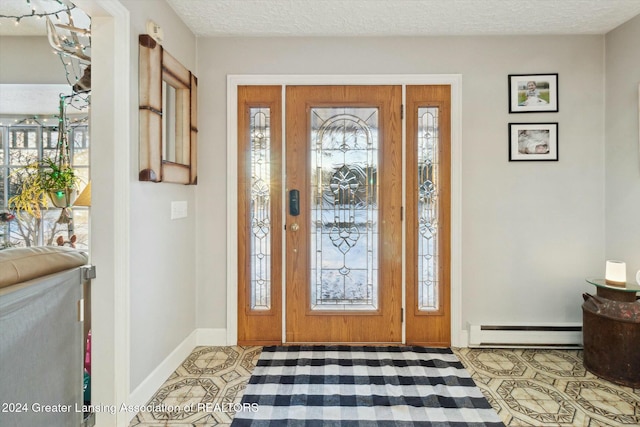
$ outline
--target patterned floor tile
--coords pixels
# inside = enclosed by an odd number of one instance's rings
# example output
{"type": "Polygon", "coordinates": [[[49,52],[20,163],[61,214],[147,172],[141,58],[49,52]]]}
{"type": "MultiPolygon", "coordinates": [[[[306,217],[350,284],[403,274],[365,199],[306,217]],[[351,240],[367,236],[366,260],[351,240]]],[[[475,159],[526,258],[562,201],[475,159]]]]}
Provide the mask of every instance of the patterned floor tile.
{"type": "Polygon", "coordinates": [[[236,364],[242,352],[240,349],[232,347],[198,347],[190,354],[181,366],[191,375],[211,375],[228,369],[236,364]]]}
{"type": "Polygon", "coordinates": [[[571,403],[551,387],[528,379],[520,380],[504,380],[498,389],[498,393],[506,405],[512,410],[540,423],[572,424],[575,417],[576,409],[571,403]]]}
{"type": "Polygon", "coordinates": [[[167,380],[146,405],[157,407],[159,411],[138,413],[130,423],[130,427],[185,426],[229,426],[235,413],[234,404],[239,404],[243,393],[261,351],[261,347],[234,347],[197,347],[167,380]]]}
{"type": "Polygon", "coordinates": [[[640,426],[640,393],[636,390],[616,385],[595,376],[584,369],[582,351],[576,350],[502,349],[454,349],[454,353],[459,357],[484,395],[494,397],[490,401],[493,407],[500,405],[498,413],[506,426],[588,426],[593,427],[624,426],[640,426]]]}
{"type": "Polygon", "coordinates": [[[587,412],[598,415],[616,423],[630,425],[640,425],[640,400],[633,395],[617,387],[603,384],[597,381],[575,381],[567,383],[566,394],[575,400],[577,404],[587,412]]]}
{"type": "MultiPolygon", "coordinates": [[[[581,350],[481,349],[452,349],[507,427],[585,426],[589,427],[640,426],[640,390],[619,386],[598,378],[584,369],[581,350]]],[[[148,402],[166,410],[149,413],[144,411],[136,415],[130,423],[131,427],[193,426],[197,427],[230,426],[237,407],[261,352],[261,347],[197,347],[148,402]],[[181,408],[177,411],[169,411],[171,405],[181,408]]]]}
{"type": "Polygon", "coordinates": [[[472,349],[466,353],[466,359],[471,365],[474,370],[485,373],[490,376],[499,377],[521,377],[525,374],[527,367],[523,360],[519,358],[517,354],[513,352],[500,349],[472,349]]]}
{"type": "Polygon", "coordinates": [[[522,359],[526,361],[531,367],[538,371],[543,372],[558,377],[584,377],[586,373],[581,357],[568,351],[546,350],[527,350],[522,352],[522,359]]]}

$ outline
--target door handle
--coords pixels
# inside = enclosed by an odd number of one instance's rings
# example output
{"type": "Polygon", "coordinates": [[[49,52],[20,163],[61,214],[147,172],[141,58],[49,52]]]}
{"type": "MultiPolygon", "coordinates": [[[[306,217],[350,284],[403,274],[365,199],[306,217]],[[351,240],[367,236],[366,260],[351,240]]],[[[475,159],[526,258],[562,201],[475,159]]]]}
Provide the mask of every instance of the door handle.
{"type": "Polygon", "coordinates": [[[300,200],[299,190],[295,189],[289,191],[289,212],[291,216],[296,216],[300,215],[300,200]]]}

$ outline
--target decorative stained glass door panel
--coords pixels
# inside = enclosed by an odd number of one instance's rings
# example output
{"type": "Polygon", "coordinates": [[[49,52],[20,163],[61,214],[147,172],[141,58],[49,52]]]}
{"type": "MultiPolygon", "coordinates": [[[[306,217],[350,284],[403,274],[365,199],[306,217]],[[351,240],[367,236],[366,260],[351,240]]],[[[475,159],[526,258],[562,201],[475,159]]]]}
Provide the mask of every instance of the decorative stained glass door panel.
{"type": "Polygon", "coordinates": [[[407,110],[406,129],[407,150],[406,159],[406,196],[407,204],[406,227],[406,262],[407,268],[406,281],[406,340],[408,344],[435,346],[449,346],[451,341],[450,328],[450,128],[450,86],[407,86],[406,91],[407,110]]]}
{"type": "Polygon", "coordinates": [[[311,127],[310,144],[310,167],[312,171],[309,190],[311,206],[310,243],[309,251],[311,275],[310,280],[311,291],[310,310],[354,310],[375,311],[378,306],[378,212],[378,184],[376,179],[379,153],[379,118],[378,109],[365,107],[345,108],[317,107],[310,110],[311,127]]]}
{"type": "Polygon", "coordinates": [[[402,161],[401,138],[401,87],[395,86],[287,86],[287,147],[286,194],[293,197],[287,205],[286,226],[286,320],[287,342],[401,342],[401,243],[402,161]],[[296,202],[292,190],[300,194],[296,202]],[[297,202],[298,210],[291,206],[297,202]]]}
{"type": "Polygon", "coordinates": [[[281,143],[281,104],[282,90],[280,86],[240,86],[238,90],[238,186],[238,241],[243,242],[238,251],[238,344],[254,345],[280,344],[282,340],[282,283],[282,255],[281,232],[282,228],[281,143]]]}

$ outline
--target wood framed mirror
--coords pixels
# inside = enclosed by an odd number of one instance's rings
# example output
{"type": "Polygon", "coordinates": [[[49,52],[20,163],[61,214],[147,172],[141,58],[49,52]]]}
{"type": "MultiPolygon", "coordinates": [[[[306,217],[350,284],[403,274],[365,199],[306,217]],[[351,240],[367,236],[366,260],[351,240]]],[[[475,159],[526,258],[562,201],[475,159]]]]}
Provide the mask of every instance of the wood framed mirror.
{"type": "Polygon", "coordinates": [[[197,180],[197,78],[149,35],[144,34],[139,36],[139,123],[140,164],[139,181],[163,182],[195,185],[197,180]]]}

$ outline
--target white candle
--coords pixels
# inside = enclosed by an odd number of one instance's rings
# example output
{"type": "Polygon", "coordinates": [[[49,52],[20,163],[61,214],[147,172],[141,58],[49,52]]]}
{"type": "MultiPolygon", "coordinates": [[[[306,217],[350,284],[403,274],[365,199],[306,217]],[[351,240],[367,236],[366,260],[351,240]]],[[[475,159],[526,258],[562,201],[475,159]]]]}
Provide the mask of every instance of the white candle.
{"type": "Polygon", "coordinates": [[[616,284],[626,284],[626,263],[621,261],[613,260],[606,260],[606,271],[605,278],[606,282],[616,284]]]}

